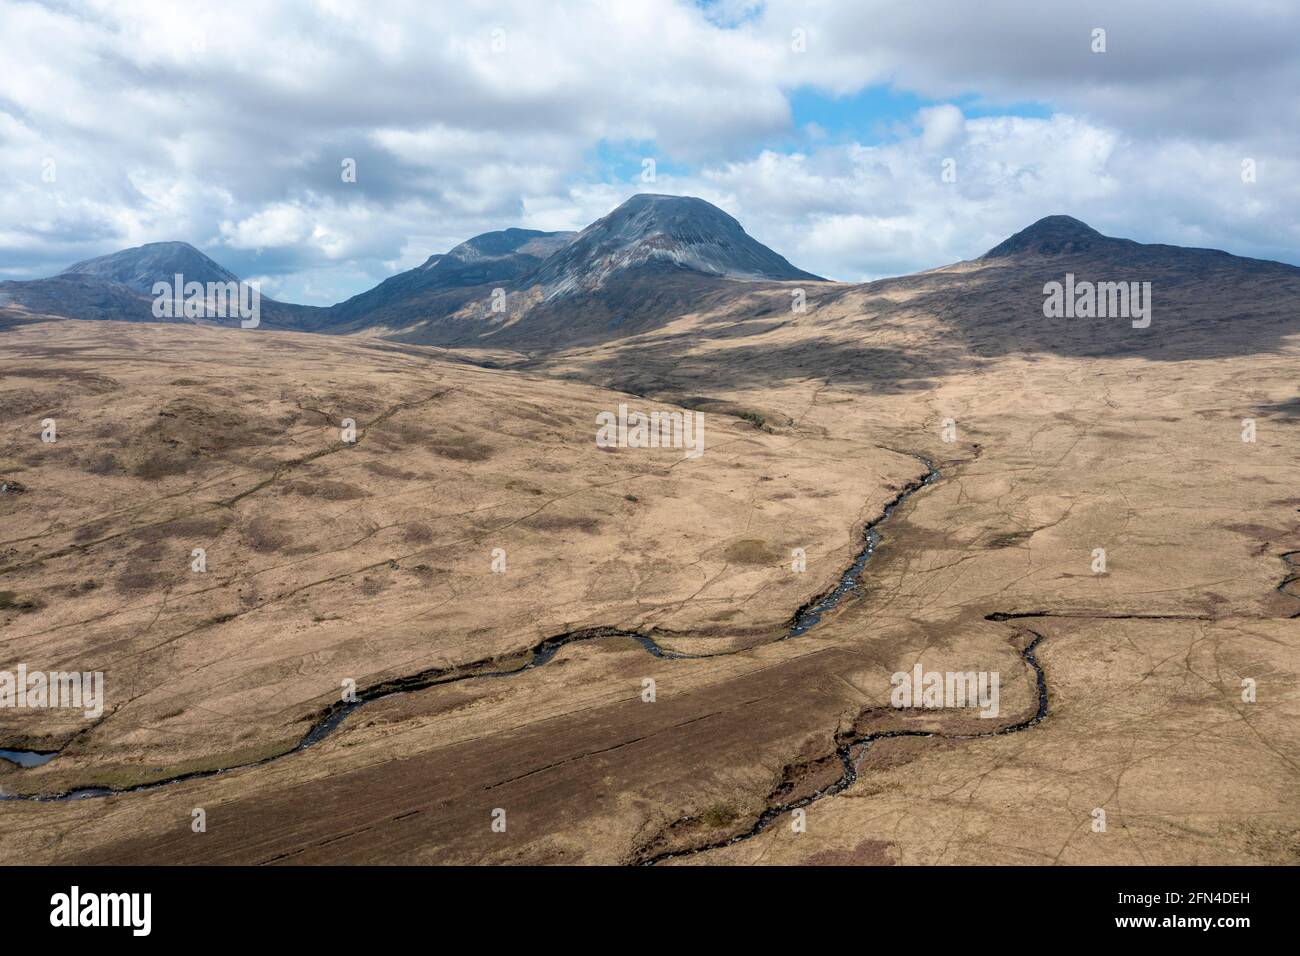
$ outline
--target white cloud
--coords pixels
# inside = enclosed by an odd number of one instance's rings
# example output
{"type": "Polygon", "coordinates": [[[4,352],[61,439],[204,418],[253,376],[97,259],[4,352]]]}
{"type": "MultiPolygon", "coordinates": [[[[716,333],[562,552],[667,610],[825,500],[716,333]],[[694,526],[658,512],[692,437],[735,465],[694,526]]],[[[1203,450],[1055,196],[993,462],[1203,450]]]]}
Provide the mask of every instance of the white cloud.
{"type": "MultiPolygon", "coordinates": [[[[1289,211],[1300,207],[1300,158],[1270,160],[1266,187],[1241,182],[1239,148],[1168,140],[1156,146],[1062,113],[1046,119],[1015,117],[960,118],[960,128],[946,130],[942,147],[933,147],[931,112],[917,118],[918,133],[881,146],[835,145],[796,155],[768,151],[751,160],[704,170],[697,176],[672,181],[672,191],[692,192],[719,204],[741,220],[749,232],[804,268],[840,279],[866,279],[914,271],[978,255],[1040,217],[1061,212],[1081,218],[1107,234],[1187,245],[1229,245],[1239,254],[1293,259],[1300,244],[1300,228],[1289,211]],[[956,182],[943,181],[943,160],[955,160],[956,182]]],[[[945,111],[943,123],[953,124],[955,112],[945,111]]]]}
{"type": "Polygon", "coordinates": [[[453,5],[232,1],[202,7],[102,0],[74,9],[0,0],[8,63],[0,78],[0,271],[17,277],[48,274],[79,258],[147,241],[189,239],[237,272],[276,277],[283,296],[307,298],[352,292],[479,232],[503,227],[578,228],[639,189],[697,194],[723,205],[755,235],[802,267],[849,279],[923,268],[977,252],[1042,214],[1066,211],[1116,234],[1227,245],[1234,251],[1297,259],[1295,130],[1300,123],[1300,12],[1265,0],[1090,4],[1086,13],[1036,2],[898,4],[889,0],[816,4],[732,0],[700,7],[672,0],[453,5]],[[862,146],[815,122],[795,130],[789,96],[802,87],[849,95],[883,82],[939,99],[977,95],[982,106],[1042,101],[1057,109],[1048,119],[966,115],[951,102],[925,108],[893,140],[862,146]],[[597,156],[601,143],[631,141],[660,158],[658,183],[612,182],[597,156]],[[1247,189],[1237,175],[1244,156],[1256,159],[1260,180],[1247,189]],[[1108,29],[1108,53],[1089,52],[1090,30],[1108,29]],[[939,163],[948,156],[957,163],[957,183],[939,182],[939,163]],[[340,181],[342,158],[357,159],[357,183],[340,181]],[[807,52],[792,49],[793,29],[807,31],[807,52]],[[43,161],[57,161],[57,181],[42,180],[43,161]]]}
{"type": "Polygon", "coordinates": [[[919,111],[917,118],[922,128],[922,146],[931,151],[943,148],[954,142],[964,131],[964,116],[959,108],[950,104],[943,104],[938,106],[925,108],[919,111]]]}

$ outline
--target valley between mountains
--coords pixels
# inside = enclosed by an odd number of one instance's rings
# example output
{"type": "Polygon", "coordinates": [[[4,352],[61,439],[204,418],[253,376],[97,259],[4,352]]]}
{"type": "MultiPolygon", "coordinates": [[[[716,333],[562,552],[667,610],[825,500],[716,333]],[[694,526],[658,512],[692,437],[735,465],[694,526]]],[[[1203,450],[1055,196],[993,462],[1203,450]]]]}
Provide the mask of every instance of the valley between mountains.
{"type": "Polygon", "coordinates": [[[1295,863],[1300,852],[1300,407],[1300,269],[1221,253],[1108,238],[1066,216],[1050,216],[973,259],[910,276],[852,285],[803,273],[702,200],[638,196],[579,234],[508,230],[481,236],[330,309],[264,301],[264,324],[153,321],[146,288],[157,277],[222,268],[185,244],[129,250],[37,282],[0,284],[0,667],[104,672],[104,713],[0,710],[0,748],[58,753],[39,767],[1,762],[0,859],[33,863],[321,863],[886,864],[1295,863]],[[1065,277],[1152,282],[1150,327],[1117,317],[1045,318],[1042,287],[1065,277]],[[620,408],[704,413],[704,453],[596,445],[596,414],[620,408]],[[891,707],[891,674],[923,670],[1000,674],[1000,709],[891,707]],[[299,743],[336,706],[347,679],[368,699],[305,749],[299,743]],[[845,591],[805,630],[790,625],[854,569],[871,532],[878,537],[845,591]],[[58,442],[41,442],[42,420],[58,421],[58,442]],[[192,549],[205,549],[207,571],[191,571],[192,549]]]}

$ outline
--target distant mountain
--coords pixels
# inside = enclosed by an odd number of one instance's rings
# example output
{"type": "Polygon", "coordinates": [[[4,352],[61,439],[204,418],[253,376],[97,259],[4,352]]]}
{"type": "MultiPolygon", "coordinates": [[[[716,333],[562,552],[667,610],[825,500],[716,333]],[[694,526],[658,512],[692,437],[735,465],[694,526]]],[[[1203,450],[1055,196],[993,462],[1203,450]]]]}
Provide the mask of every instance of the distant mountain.
{"type": "Polygon", "coordinates": [[[1005,240],[984,254],[983,259],[997,259],[1023,255],[1049,256],[1088,252],[1103,247],[1107,244],[1127,241],[1107,238],[1078,219],[1065,215],[1052,215],[1043,218],[1005,240]]]}
{"type": "Polygon", "coordinates": [[[158,242],[151,243],[76,263],[61,272],[57,276],[85,276],[95,279],[120,283],[152,298],[152,286],[159,281],[171,282],[176,274],[182,274],[187,282],[238,282],[239,278],[187,242],[158,242]]]}
{"type": "MultiPolygon", "coordinates": [[[[240,320],[211,318],[200,320],[178,317],[162,320],[153,315],[153,286],[158,282],[173,284],[178,273],[186,283],[197,282],[201,284],[239,282],[240,278],[186,242],[157,242],[131,248],[76,263],[55,276],[37,280],[0,282],[0,306],[18,306],[32,313],[87,320],[201,322],[231,326],[240,320]]],[[[268,329],[319,330],[329,315],[326,309],[279,302],[264,295],[260,299],[260,323],[268,329]]]]}
{"type": "MultiPolygon", "coordinates": [[[[480,346],[519,349],[543,349],[603,341],[658,327],[741,291],[780,281],[826,281],[802,270],[749,236],[734,218],[699,198],[638,194],[564,243],[534,269],[507,281],[503,274],[490,282],[393,301],[364,317],[366,327],[382,326],[386,335],[408,341],[447,346],[480,346]],[[507,293],[503,301],[492,294],[496,287],[507,293]]],[[[458,275],[474,275],[467,265],[457,265],[458,275]]],[[[428,267],[442,270],[441,261],[428,267]]]]}
{"type": "Polygon", "coordinates": [[[34,314],[59,316],[85,320],[157,321],[152,315],[152,298],[123,283],[81,274],[70,274],[30,281],[0,281],[0,308],[15,306],[34,314]]]}
{"type": "Polygon", "coordinates": [[[706,201],[697,198],[639,193],[582,231],[564,249],[546,261],[531,282],[541,287],[545,300],[578,292],[592,292],[605,286],[620,273],[646,265],[665,265],[710,276],[748,280],[823,280],[790,264],[787,260],[749,236],[737,220],[706,201]]]}
{"type": "Polygon", "coordinates": [[[960,334],[971,355],[1034,352],[1105,356],[1136,354],[1163,359],[1206,357],[1249,350],[1295,328],[1295,303],[1300,302],[1300,268],[1279,262],[1236,256],[1220,250],[1147,243],[1105,235],[1071,216],[1049,215],[1006,239],[977,259],[921,274],[872,284],[872,288],[923,285],[934,305],[960,334]],[[1065,316],[1049,317],[1046,304],[1051,290],[1059,287],[1062,296],[1076,299],[1065,316]],[[1076,307],[1079,295],[1091,298],[1086,311],[1076,307]],[[1131,306],[1140,300],[1145,315],[1137,315],[1131,306]]]}
{"type": "Polygon", "coordinates": [[[1044,217],[995,246],[976,261],[1019,260],[1039,263],[1043,260],[1076,260],[1099,266],[1107,262],[1116,266],[1208,270],[1227,268],[1239,272],[1277,272],[1281,274],[1295,274],[1296,267],[1277,262],[1233,255],[1221,250],[1153,243],[1140,243],[1130,239],[1106,236],[1076,218],[1060,214],[1044,217]]]}
{"type": "Polygon", "coordinates": [[[447,253],[432,255],[420,266],[386,279],[377,286],[331,308],[331,324],[337,328],[369,318],[368,324],[379,324],[388,321],[402,322],[401,306],[437,311],[454,311],[466,298],[462,295],[439,296],[419,303],[416,298],[431,291],[466,289],[477,285],[508,283],[535,270],[543,260],[569,243],[577,233],[555,232],[510,228],[480,235],[460,244],[447,253]]]}

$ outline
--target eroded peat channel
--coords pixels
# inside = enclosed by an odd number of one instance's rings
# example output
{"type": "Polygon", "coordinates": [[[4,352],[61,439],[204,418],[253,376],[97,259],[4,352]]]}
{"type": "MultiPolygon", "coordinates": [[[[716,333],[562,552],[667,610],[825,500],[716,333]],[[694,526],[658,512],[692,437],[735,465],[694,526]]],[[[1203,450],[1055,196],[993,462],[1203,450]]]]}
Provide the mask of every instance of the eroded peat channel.
{"type": "Polygon", "coordinates": [[[1033,727],[1048,714],[1048,693],[1045,674],[1034,652],[1046,635],[1027,630],[1033,639],[1020,651],[1020,656],[1035,675],[1037,694],[1037,708],[1031,716],[986,733],[972,734],[946,734],[941,732],[899,729],[863,734],[837,734],[835,744],[835,756],[843,770],[837,780],[800,799],[787,802],[774,802],[769,794],[767,809],[763,810],[748,829],[722,839],[686,848],[647,853],[631,862],[638,865],[651,865],[733,845],[756,836],[764,831],[779,817],[810,805],[824,798],[843,792],[857,781],[860,764],[868,749],[875,741],[894,738],[931,738],[947,740],[970,740],[1008,735],[1033,727]]]}
{"type": "MultiPolygon", "coordinates": [[[[697,654],[675,650],[661,642],[681,640],[683,634],[600,626],[550,636],[513,658],[484,659],[459,666],[434,668],[384,681],[356,691],[355,700],[337,701],[316,714],[311,726],[291,748],[253,761],[226,767],[197,770],[119,788],[83,786],[52,794],[0,794],[0,799],[45,802],[75,800],[153,790],[186,781],[203,779],[278,761],[309,748],[333,734],[346,719],[368,703],[396,695],[479,678],[505,679],[545,666],[567,645],[617,638],[635,640],[649,654],[660,659],[685,660],[730,656],[801,636],[817,626],[825,616],[858,591],[860,577],[882,541],[881,528],[904,501],[941,478],[939,470],[924,456],[904,452],[924,464],[927,473],[904,486],[882,509],[878,517],[864,526],[862,547],[830,587],[797,609],[777,637],[739,649],[697,654]]],[[[781,815],[844,791],[857,781],[862,756],[876,740],[898,737],[939,737],[956,740],[1005,735],[1034,726],[1048,713],[1047,681],[1034,653],[1044,636],[1023,628],[1016,633],[1034,638],[1018,652],[1036,678],[1039,705],[1031,716],[986,733],[962,735],[928,731],[895,729],[873,733],[836,733],[832,760],[838,761],[841,772],[835,781],[797,800],[783,801],[779,787],[769,793],[766,809],[745,830],[722,839],[687,847],[644,846],[634,851],[630,862],[648,865],[733,844],[760,834],[781,815]]]]}

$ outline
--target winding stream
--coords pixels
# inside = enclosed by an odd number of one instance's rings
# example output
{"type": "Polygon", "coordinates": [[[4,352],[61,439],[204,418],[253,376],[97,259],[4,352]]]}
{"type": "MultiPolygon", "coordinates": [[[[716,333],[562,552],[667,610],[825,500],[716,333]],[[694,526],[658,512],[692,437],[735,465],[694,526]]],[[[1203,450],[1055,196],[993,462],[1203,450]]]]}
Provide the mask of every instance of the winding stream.
{"type": "MultiPolygon", "coordinates": [[[[1033,727],[1047,716],[1049,703],[1046,676],[1034,652],[1046,636],[1028,628],[1022,628],[1034,637],[1019,653],[1035,676],[1038,700],[1035,713],[1030,717],[985,733],[975,734],[945,734],[940,732],[896,730],[837,738],[835,753],[842,767],[841,776],[834,782],[799,800],[769,805],[748,829],[726,838],[685,848],[657,852],[634,861],[640,865],[651,865],[733,845],[758,835],[783,815],[844,791],[857,781],[859,766],[871,744],[878,740],[903,737],[927,737],[951,740],[968,740],[1008,735],[1033,727]]],[[[1279,592],[1300,600],[1300,594],[1292,593],[1290,586],[1300,582],[1300,551],[1290,551],[1279,556],[1287,567],[1287,574],[1277,588],[1279,592]]],[[[1024,618],[1080,616],[1048,611],[996,612],[985,615],[985,621],[1006,622],[1024,618]]],[[[1139,615],[1127,614],[1101,615],[1089,614],[1088,617],[1179,619],[1207,619],[1196,615],[1139,615]]],[[[860,571],[865,559],[854,564],[854,577],[860,571]]],[[[935,475],[931,465],[931,475],[927,476],[927,484],[935,475]]],[[[875,532],[869,531],[869,545],[875,532]]],[[[1300,618],[1299,611],[1289,618],[1300,618]]],[[[870,557],[870,546],[864,555],[870,557]]]]}
{"type": "MultiPolygon", "coordinates": [[[[1300,558],[1300,551],[1292,551],[1280,555],[1281,560],[1287,565],[1288,571],[1282,582],[1277,587],[1277,591],[1289,597],[1300,600],[1300,593],[1293,592],[1290,588],[1293,584],[1300,583],[1300,562],[1294,559],[1300,558]]],[[[1300,619],[1300,610],[1290,615],[1290,619],[1300,619]]]]}
{"type": "MultiPolygon", "coordinates": [[[[54,794],[0,794],[0,799],[45,802],[86,799],[155,789],[185,781],[201,779],[273,762],[309,748],[332,734],[346,718],[370,702],[394,695],[477,678],[507,678],[545,665],[566,645],[610,638],[628,638],[636,641],[652,656],[664,659],[699,659],[736,654],[741,650],[692,655],[662,647],[651,633],[611,627],[594,627],[548,637],[526,652],[528,659],[519,666],[499,670],[498,662],[488,659],[454,667],[434,668],[382,682],[358,691],[354,701],[335,701],[313,724],[293,748],[255,761],[225,767],[193,771],[162,779],[119,788],[85,786],[54,794]]],[[[928,468],[925,476],[911,482],[884,506],[879,517],[865,526],[863,547],[830,589],[798,608],[785,631],[767,644],[801,636],[858,589],[858,579],[882,540],[877,529],[904,500],[939,479],[940,473],[928,458],[911,454],[928,468]]],[[[841,748],[846,771],[840,781],[808,799],[806,803],[845,788],[856,779],[856,767],[848,760],[848,750],[876,737],[852,742],[841,748]]],[[[0,751],[0,756],[26,767],[46,763],[58,752],[0,751]]],[[[803,806],[803,802],[767,812],[752,833],[761,832],[781,810],[803,806]]],[[[1039,669],[1041,711],[1046,709],[1046,692],[1039,669]]],[[[900,736],[902,731],[878,736],[900,736]]],[[[1036,667],[1030,655],[1025,659],[1036,667]]]]}
{"type": "Polygon", "coordinates": [[[842,765],[842,774],[836,781],[799,800],[770,806],[761,813],[749,829],[720,840],[681,849],[659,852],[638,861],[639,865],[653,865],[660,862],[730,846],[751,838],[766,830],[774,820],[797,809],[803,808],[823,798],[837,794],[851,786],[858,780],[858,768],[870,745],[878,740],[905,737],[936,738],[950,740],[969,740],[1007,735],[1027,729],[1039,723],[1048,713],[1048,695],[1045,675],[1033,652],[1046,635],[1030,631],[1035,637],[1019,654],[1035,674],[1038,698],[1036,711],[1032,716],[1017,722],[985,733],[973,734],[947,734],[929,731],[893,730],[854,736],[843,736],[837,739],[836,755],[842,765]]]}

